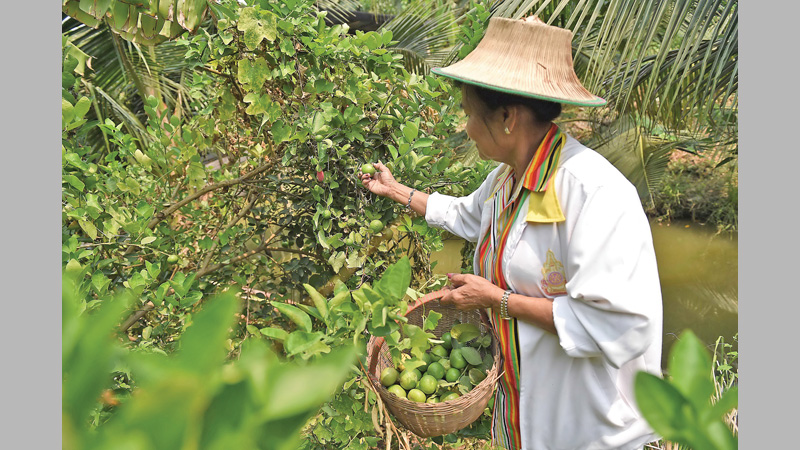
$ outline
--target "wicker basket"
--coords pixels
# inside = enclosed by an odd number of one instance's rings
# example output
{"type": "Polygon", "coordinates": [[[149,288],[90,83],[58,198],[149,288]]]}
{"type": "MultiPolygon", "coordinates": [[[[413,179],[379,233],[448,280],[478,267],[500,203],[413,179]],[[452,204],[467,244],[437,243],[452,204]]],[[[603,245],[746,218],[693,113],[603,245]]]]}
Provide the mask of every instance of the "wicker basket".
{"type": "Polygon", "coordinates": [[[501,354],[498,341],[485,315],[478,310],[468,311],[461,311],[452,306],[444,305],[439,302],[445,291],[440,290],[426,295],[410,306],[406,314],[409,323],[420,327],[428,311],[435,310],[442,314],[437,326],[432,332],[437,338],[449,330],[455,323],[471,323],[477,325],[482,335],[489,334],[493,337],[489,348],[493,359],[493,365],[483,380],[469,392],[453,400],[440,403],[420,403],[398,397],[388,392],[379,379],[382,369],[393,366],[390,352],[382,337],[372,337],[367,344],[367,355],[369,380],[392,415],[407,428],[419,437],[432,437],[448,434],[464,428],[479,418],[486,407],[495,387],[501,367],[501,354]]]}

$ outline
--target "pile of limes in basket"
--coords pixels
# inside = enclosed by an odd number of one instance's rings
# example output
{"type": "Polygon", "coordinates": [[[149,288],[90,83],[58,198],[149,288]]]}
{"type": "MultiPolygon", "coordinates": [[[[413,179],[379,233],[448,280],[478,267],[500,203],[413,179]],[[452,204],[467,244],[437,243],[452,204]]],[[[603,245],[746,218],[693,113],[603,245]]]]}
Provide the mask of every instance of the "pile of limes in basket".
{"type": "Polygon", "coordinates": [[[393,367],[387,367],[380,373],[380,382],[392,394],[415,402],[426,403],[440,403],[458,398],[471,390],[486,377],[487,371],[491,368],[492,360],[488,351],[481,350],[486,341],[478,340],[463,344],[453,338],[449,330],[440,337],[441,342],[434,345],[425,352],[422,357],[423,364],[413,368],[404,366],[411,357],[393,367]]]}

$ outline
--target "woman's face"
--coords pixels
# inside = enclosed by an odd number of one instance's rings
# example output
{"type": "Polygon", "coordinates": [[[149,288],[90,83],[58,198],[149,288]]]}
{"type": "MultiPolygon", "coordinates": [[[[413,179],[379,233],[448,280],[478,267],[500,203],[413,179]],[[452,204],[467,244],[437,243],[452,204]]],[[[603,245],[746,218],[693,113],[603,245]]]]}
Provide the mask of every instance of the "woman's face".
{"type": "Polygon", "coordinates": [[[472,92],[468,85],[463,85],[462,90],[462,107],[468,118],[465,130],[469,138],[474,141],[478,150],[480,157],[485,160],[492,160],[500,162],[506,162],[504,159],[506,152],[499,146],[495,137],[498,133],[497,126],[493,120],[493,114],[482,104],[480,99],[472,92]]]}

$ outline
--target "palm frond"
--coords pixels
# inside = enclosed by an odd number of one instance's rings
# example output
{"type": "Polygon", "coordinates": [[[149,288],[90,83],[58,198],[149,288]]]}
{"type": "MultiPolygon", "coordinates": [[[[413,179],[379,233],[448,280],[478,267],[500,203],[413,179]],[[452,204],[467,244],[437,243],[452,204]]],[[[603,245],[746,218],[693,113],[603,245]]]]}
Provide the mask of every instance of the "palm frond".
{"type": "MultiPolygon", "coordinates": [[[[354,0],[318,0],[316,3],[317,10],[326,11],[329,17],[338,23],[344,23],[348,22],[354,11],[358,11],[362,6],[361,2],[354,0]]],[[[380,12],[369,10],[372,12],[378,13],[380,12]]]]}
{"type": "Polygon", "coordinates": [[[593,0],[566,1],[562,0],[506,0],[494,3],[493,16],[515,18],[536,14],[547,23],[570,29],[574,34],[573,46],[576,71],[589,90],[607,99],[610,108],[620,114],[635,110],[677,131],[693,126],[700,127],[723,105],[737,105],[738,73],[738,6],[735,0],[670,0],[666,1],[614,0],[607,1],[593,0]],[[702,118],[693,124],[686,123],[686,118],[694,116],[702,118]]]}
{"type": "Polygon", "coordinates": [[[636,187],[641,199],[649,204],[653,204],[653,194],[659,186],[666,172],[670,154],[674,149],[687,145],[687,141],[681,140],[669,140],[655,137],[641,126],[641,121],[630,115],[623,115],[614,122],[599,129],[593,136],[588,145],[610,161],[636,187]]]}
{"type": "MultiPolygon", "coordinates": [[[[91,28],[71,18],[66,18],[62,23],[62,32],[75,45],[91,57],[90,66],[92,70],[85,78],[87,87],[97,101],[97,107],[90,112],[88,119],[102,121],[109,117],[117,123],[124,123],[127,130],[139,139],[150,139],[144,128],[143,98],[151,94],[161,99],[166,107],[173,111],[191,110],[190,100],[192,96],[201,103],[205,101],[202,92],[190,93],[185,83],[186,75],[197,69],[197,63],[185,58],[185,47],[174,41],[169,41],[153,46],[144,46],[120,39],[106,26],[101,24],[96,28],[91,28]]],[[[99,131],[90,133],[87,139],[95,150],[105,146],[104,137],[99,131]]]]}
{"type": "Polygon", "coordinates": [[[444,65],[444,61],[452,49],[459,29],[457,23],[458,16],[449,2],[437,1],[415,0],[389,21],[380,26],[382,30],[391,30],[394,41],[399,41],[390,48],[404,55],[408,70],[418,73],[426,73],[432,67],[444,65]]]}

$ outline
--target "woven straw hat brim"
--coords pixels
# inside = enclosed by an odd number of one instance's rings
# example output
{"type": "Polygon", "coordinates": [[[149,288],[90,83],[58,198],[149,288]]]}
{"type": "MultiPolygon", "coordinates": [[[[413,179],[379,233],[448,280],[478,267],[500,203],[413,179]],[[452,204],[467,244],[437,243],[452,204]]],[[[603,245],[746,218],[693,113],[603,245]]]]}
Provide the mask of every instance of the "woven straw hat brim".
{"type": "Polygon", "coordinates": [[[574,71],[571,46],[572,31],[540,23],[501,18],[491,18],[485,35],[476,48],[462,60],[446,67],[432,69],[433,73],[465,83],[516,95],[580,106],[604,106],[606,101],[588,91],[581,83],[574,71]]]}

